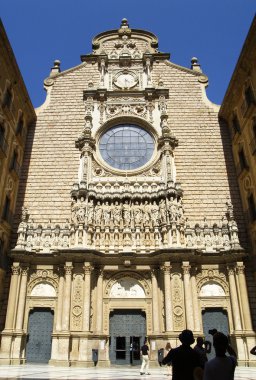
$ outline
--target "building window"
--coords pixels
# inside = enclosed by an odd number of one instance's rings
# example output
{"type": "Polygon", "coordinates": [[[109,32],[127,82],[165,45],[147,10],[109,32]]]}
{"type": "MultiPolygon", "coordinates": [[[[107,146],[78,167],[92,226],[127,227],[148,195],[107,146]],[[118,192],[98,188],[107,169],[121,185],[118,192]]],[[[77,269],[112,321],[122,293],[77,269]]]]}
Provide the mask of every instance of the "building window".
{"type": "Polygon", "coordinates": [[[18,177],[20,174],[20,167],[18,163],[18,154],[16,150],[13,153],[13,155],[10,166],[10,171],[11,171],[15,172],[18,177]]]}
{"type": "Polygon", "coordinates": [[[24,120],[22,115],[21,115],[18,120],[17,126],[16,129],[16,135],[22,135],[23,130],[24,126],[24,120]]]}
{"type": "Polygon", "coordinates": [[[253,135],[252,139],[250,143],[251,152],[253,155],[256,154],[256,120],[254,120],[254,122],[252,126],[252,135],[253,135]]]}
{"type": "Polygon", "coordinates": [[[238,165],[237,169],[238,173],[239,176],[243,171],[248,169],[248,165],[247,162],[243,148],[241,148],[238,153],[239,162],[238,165]]]}
{"type": "Polygon", "coordinates": [[[6,156],[7,148],[8,146],[5,139],[5,130],[4,126],[0,124],[0,157],[6,156]]]}
{"type": "Polygon", "coordinates": [[[235,135],[237,133],[241,133],[241,130],[239,121],[237,116],[235,114],[232,120],[232,126],[233,134],[235,135]]]}
{"type": "Polygon", "coordinates": [[[254,222],[256,219],[256,208],[254,198],[252,193],[248,198],[247,200],[248,202],[249,219],[250,222],[254,222]]]}
{"type": "Polygon", "coordinates": [[[11,224],[11,220],[10,203],[10,199],[7,195],[5,201],[5,202],[3,210],[2,219],[6,221],[10,224],[11,224]]]}
{"type": "Polygon", "coordinates": [[[7,87],[4,94],[3,99],[3,104],[2,102],[3,107],[5,107],[9,109],[10,109],[12,101],[12,93],[10,87],[7,87]]]}
{"type": "Polygon", "coordinates": [[[248,86],[245,91],[245,99],[247,106],[248,109],[251,105],[255,103],[255,99],[253,90],[252,90],[251,86],[248,86]]]}
{"type": "Polygon", "coordinates": [[[113,127],[106,131],[101,137],[99,143],[99,148],[101,155],[105,162],[114,168],[122,170],[131,170],[136,169],[146,164],[152,157],[154,149],[154,140],[151,134],[141,127],[133,124],[121,124],[113,127]]]}

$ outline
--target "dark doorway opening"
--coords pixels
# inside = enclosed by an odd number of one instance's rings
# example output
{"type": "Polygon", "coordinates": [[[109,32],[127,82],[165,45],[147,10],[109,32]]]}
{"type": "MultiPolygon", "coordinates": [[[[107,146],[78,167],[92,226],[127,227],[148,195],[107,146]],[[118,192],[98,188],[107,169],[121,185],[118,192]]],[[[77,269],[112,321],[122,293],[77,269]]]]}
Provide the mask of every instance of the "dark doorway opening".
{"type": "MultiPolygon", "coordinates": [[[[202,313],[203,326],[204,336],[205,334],[205,339],[211,342],[212,344],[213,340],[212,338],[213,338],[211,334],[209,334],[209,330],[216,329],[220,332],[224,333],[225,335],[229,335],[229,329],[228,316],[226,311],[222,308],[206,308],[202,313]]],[[[212,359],[215,355],[214,349],[212,345],[212,349],[211,352],[207,355],[208,359],[212,359]]]]}
{"type": "Polygon", "coordinates": [[[109,344],[110,360],[112,364],[122,364],[139,365],[141,361],[140,358],[140,349],[144,341],[146,334],[146,322],[145,313],[139,310],[115,310],[110,313],[110,339],[109,344]]]}
{"type": "Polygon", "coordinates": [[[28,334],[26,348],[26,361],[29,363],[48,363],[51,357],[52,336],[53,326],[53,313],[50,309],[46,308],[36,308],[31,311],[29,315],[28,328],[28,334]]]}

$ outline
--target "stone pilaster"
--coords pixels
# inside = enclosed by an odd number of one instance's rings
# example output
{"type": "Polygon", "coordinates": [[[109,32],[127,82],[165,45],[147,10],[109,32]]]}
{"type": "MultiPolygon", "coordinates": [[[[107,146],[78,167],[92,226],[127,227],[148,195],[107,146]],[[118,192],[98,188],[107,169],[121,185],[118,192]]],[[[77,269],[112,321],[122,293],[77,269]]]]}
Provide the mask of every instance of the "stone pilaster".
{"type": "Polygon", "coordinates": [[[98,272],[97,289],[97,308],[96,327],[96,331],[100,333],[102,332],[103,313],[103,271],[101,268],[98,272]]]}
{"type": "Polygon", "coordinates": [[[158,291],[158,286],[157,279],[156,274],[157,276],[157,269],[156,271],[155,269],[151,271],[152,287],[152,297],[153,315],[153,323],[154,333],[159,333],[160,329],[159,320],[159,310],[158,291]]]}
{"type": "Polygon", "coordinates": [[[229,266],[228,269],[229,284],[230,290],[231,303],[233,319],[234,323],[234,327],[236,331],[240,331],[242,330],[241,321],[238,298],[235,280],[235,270],[233,266],[229,266]]]}
{"type": "Polygon", "coordinates": [[[248,296],[247,288],[244,271],[245,268],[242,262],[237,262],[237,267],[236,267],[240,291],[241,303],[243,315],[244,325],[244,329],[252,331],[251,311],[250,310],[248,296]]]}
{"type": "Polygon", "coordinates": [[[63,303],[64,293],[63,295],[64,287],[64,273],[63,268],[60,268],[59,273],[58,295],[57,305],[56,316],[56,331],[61,331],[62,329],[62,313],[63,303]]]}
{"type": "Polygon", "coordinates": [[[70,315],[71,295],[72,275],[72,271],[73,267],[71,262],[67,262],[64,268],[65,270],[65,279],[64,296],[63,303],[62,326],[62,330],[68,332],[70,327],[70,315]]]}
{"type": "Polygon", "coordinates": [[[171,284],[170,275],[171,267],[169,264],[165,264],[161,269],[163,270],[164,274],[164,287],[165,295],[164,293],[165,305],[165,313],[166,327],[166,332],[173,331],[173,315],[172,308],[173,310],[172,303],[171,288],[171,284]]]}
{"type": "Polygon", "coordinates": [[[83,266],[84,272],[84,293],[83,312],[83,331],[89,331],[90,327],[90,323],[91,295],[91,272],[92,268],[89,263],[84,262],[84,268],[83,266]]]}
{"type": "Polygon", "coordinates": [[[198,295],[196,281],[196,273],[194,268],[191,273],[191,287],[193,298],[193,304],[194,322],[194,331],[200,331],[201,329],[201,322],[200,324],[201,319],[200,310],[199,311],[198,295]]]}
{"type": "Polygon", "coordinates": [[[191,286],[190,279],[190,271],[191,267],[188,262],[183,262],[182,268],[183,270],[184,290],[185,301],[186,313],[186,322],[187,328],[193,331],[194,329],[193,307],[192,300],[191,286]]]}
{"type": "Polygon", "coordinates": [[[27,285],[28,274],[29,268],[27,267],[22,267],[21,270],[21,281],[19,294],[18,303],[17,313],[16,324],[16,330],[22,330],[23,328],[24,315],[26,299],[27,285]]]}
{"type": "Polygon", "coordinates": [[[13,330],[14,326],[14,321],[16,306],[18,289],[19,281],[20,270],[20,266],[17,262],[13,264],[12,269],[12,274],[10,288],[8,302],[7,314],[6,316],[5,331],[9,330],[13,330]]]}

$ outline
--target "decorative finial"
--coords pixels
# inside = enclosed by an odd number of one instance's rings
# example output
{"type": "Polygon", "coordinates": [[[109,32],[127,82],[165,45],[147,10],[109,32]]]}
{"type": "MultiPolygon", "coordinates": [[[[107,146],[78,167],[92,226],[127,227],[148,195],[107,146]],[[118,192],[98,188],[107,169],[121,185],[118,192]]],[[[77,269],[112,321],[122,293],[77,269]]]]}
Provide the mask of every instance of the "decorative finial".
{"type": "Polygon", "coordinates": [[[198,63],[198,59],[196,57],[192,57],[191,62],[191,69],[195,71],[202,72],[200,64],[198,63]]]}
{"type": "Polygon", "coordinates": [[[59,73],[61,71],[60,67],[61,61],[59,60],[55,60],[53,65],[54,65],[51,69],[50,76],[52,76],[59,73]]]}
{"type": "Polygon", "coordinates": [[[121,26],[119,27],[124,28],[129,28],[128,20],[125,18],[123,18],[121,22],[121,26]]]}

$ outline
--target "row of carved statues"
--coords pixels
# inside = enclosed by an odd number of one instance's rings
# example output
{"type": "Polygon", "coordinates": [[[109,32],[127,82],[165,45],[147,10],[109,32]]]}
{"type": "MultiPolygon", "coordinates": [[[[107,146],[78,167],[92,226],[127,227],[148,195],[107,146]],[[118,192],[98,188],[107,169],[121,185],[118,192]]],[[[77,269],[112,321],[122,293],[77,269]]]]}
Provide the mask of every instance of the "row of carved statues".
{"type": "Polygon", "coordinates": [[[113,227],[117,226],[121,228],[127,227],[146,226],[151,227],[160,226],[164,224],[176,223],[177,224],[184,224],[184,214],[182,204],[182,200],[171,197],[168,199],[163,199],[150,201],[146,200],[142,201],[137,200],[133,201],[126,200],[123,202],[116,200],[112,202],[106,201],[102,202],[102,201],[87,200],[82,197],[78,200],[72,199],[71,212],[71,222],[76,225],[82,223],[104,227],[113,227]]]}

